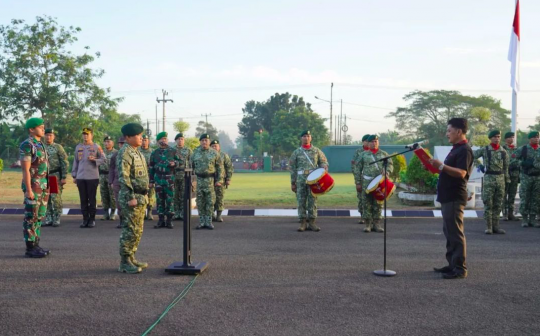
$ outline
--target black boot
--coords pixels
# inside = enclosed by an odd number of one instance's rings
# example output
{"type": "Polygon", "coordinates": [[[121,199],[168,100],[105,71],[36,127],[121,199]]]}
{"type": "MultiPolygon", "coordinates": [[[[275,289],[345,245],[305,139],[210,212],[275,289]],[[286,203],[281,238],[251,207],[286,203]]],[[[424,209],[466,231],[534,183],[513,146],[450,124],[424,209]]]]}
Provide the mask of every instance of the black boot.
{"type": "Polygon", "coordinates": [[[116,228],[121,229],[122,227],[122,217],[123,216],[119,215],[119,223],[116,227],[116,228]]]}
{"type": "Polygon", "coordinates": [[[159,216],[158,223],[153,227],[157,229],[164,227],[165,225],[165,219],[164,215],[159,214],[159,216]]]}
{"type": "Polygon", "coordinates": [[[173,229],[173,227],[174,227],[172,223],[173,215],[167,215],[166,226],[169,229],[173,229]]]}
{"type": "Polygon", "coordinates": [[[79,226],[82,228],[86,228],[88,224],[88,219],[89,217],[87,212],[83,212],[83,221],[81,225],[79,226]]]}
{"type": "Polygon", "coordinates": [[[91,228],[95,227],[96,223],[95,225],[95,213],[94,213],[90,215],[89,214],[89,218],[87,222],[87,227],[91,228]]]}
{"type": "Polygon", "coordinates": [[[40,250],[41,251],[46,255],[48,255],[50,254],[50,250],[46,249],[43,248],[39,246],[40,238],[41,237],[36,237],[35,240],[34,246],[35,248],[40,250]]]}
{"type": "Polygon", "coordinates": [[[26,244],[26,251],[25,255],[26,257],[35,258],[43,258],[47,256],[44,252],[39,249],[36,248],[34,242],[31,242],[27,241],[26,244]]]}

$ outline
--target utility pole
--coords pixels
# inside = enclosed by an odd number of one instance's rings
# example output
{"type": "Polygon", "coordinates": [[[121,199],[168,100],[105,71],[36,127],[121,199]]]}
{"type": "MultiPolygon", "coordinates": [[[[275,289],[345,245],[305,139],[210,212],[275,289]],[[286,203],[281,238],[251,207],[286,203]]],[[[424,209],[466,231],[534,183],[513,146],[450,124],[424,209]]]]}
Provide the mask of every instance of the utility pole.
{"type": "Polygon", "coordinates": [[[202,117],[205,117],[206,122],[205,123],[205,129],[207,134],[208,132],[208,116],[211,116],[211,112],[210,114],[201,114],[202,117]]]}
{"type": "Polygon", "coordinates": [[[156,130],[156,136],[159,132],[159,128],[158,117],[157,103],[155,106],[155,114],[156,130]]]}
{"type": "Polygon", "coordinates": [[[173,103],[173,101],[172,99],[168,99],[164,98],[168,95],[168,92],[166,90],[162,89],[163,99],[159,100],[161,99],[156,98],[157,103],[162,102],[163,104],[163,131],[165,131],[165,125],[166,121],[165,114],[165,104],[166,102],[170,102],[173,103]]]}
{"type": "MultiPolygon", "coordinates": [[[[332,127],[333,115],[332,110],[333,106],[332,100],[333,102],[333,83],[331,83],[331,90],[330,107],[330,139],[332,142],[332,127]]],[[[335,141],[334,139],[334,143],[335,145],[335,141]]]]}
{"type": "Polygon", "coordinates": [[[343,145],[343,134],[342,130],[343,122],[343,110],[342,112],[343,102],[341,98],[340,118],[339,128],[340,140],[340,145],[343,145]]]}

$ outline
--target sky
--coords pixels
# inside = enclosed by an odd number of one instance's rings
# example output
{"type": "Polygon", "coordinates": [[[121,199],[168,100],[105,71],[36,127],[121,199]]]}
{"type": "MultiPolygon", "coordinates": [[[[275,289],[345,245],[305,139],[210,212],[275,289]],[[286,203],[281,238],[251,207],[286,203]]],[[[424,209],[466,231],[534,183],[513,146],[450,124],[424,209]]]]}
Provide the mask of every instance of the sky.
{"type": "MultiPolygon", "coordinates": [[[[54,16],[61,25],[80,27],[79,41],[72,49],[81,53],[85,45],[102,54],[93,67],[105,69],[106,74],[97,82],[104,87],[110,87],[114,97],[125,97],[119,108],[120,112],[139,115],[156,132],[156,107],[161,121],[163,105],[155,103],[165,89],[173,102],[166,104],[166,130],[173,133],[172,122],[182,119],[192,125],[187,135],[194,135],[196,125],[207,113],[209,123],[236,139],[244,105],[249,100],[264,101],[274,94],[287,92],[304,97],[323,118],[330,117],[330,104],[314,97],[330,100],[330,83],[333,83],[333,115],[341,113],[347,116],[348,133],[357,141],[364,134],[399,129],[394,119],[385,117],[388,113],[408,103],[401,98],[412,90],[452,89],[473,96],[487,94],[501,100],[503,107],[511,110],[510,65],[507,59],[515,0],[457,0],[449,1],[407,0],[259,1],[100,1],[40,1],[0,0],[0,24],[9,24],[11,19],[23,19],[30,23],[42,15],[54,16]]],[[[540,16],[540,1],[521,0],[521,90],[518,96],[518,129],[533,125],[540,110],[540,25],[534,23],[540,16]]]]}

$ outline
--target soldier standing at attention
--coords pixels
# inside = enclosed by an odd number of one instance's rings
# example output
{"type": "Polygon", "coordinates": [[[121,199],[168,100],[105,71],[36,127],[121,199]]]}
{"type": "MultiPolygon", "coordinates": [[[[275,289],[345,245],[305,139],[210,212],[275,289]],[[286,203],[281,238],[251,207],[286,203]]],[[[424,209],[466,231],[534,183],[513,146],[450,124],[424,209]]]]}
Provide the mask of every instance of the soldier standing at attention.
{"type": "MultiPolygon", "coordinates": [[[[150,157],[152,153],[152,149],[150,147],[150,139],[145,133],[142,137],[142,145],[139,150],[145,158],[147,165],[148,169],[150,169],[149,166],[150,157]]],[[[155,201],[155,187],[150,187],[148,197],[149,201],[146,212],[145,216],[145,220],[153,220],[152,212],[155,201]]]]}
{"type": "Polygon", "coordinates": [[[220,151],[220,147],[219,140],[213,140],[211,143],[211,147],[220,153],[221,159],[223,164],[224,186],[216,186],[215,189],[216,199],[214,209],[216,212],[216,217],[211,218],[217,222],[223,222],[222,213],[224,209],[224,196],[225,190],[230,184],[231,180],[234,170],[232,162],[228,154],[220,151]]]}
{"type": "Polygon", "coordinates": [[[75,149],[73,165],[72,166],[72,177],[78,188],[79,192],[83,222],[80,226],[82,228],[88,227],[92,229],[95,225],[96,203],[96,198],[97,188],[99,184],[99,173],[98,166],[104,162],[105,157],[102,148],[93,142],[93,132],[91,128],[83,128],[82,133],[83,143],[77,145],[75,149]]]}
{"type": "Polygon", "coordinates": [[[299,233],[305,231],[307,222],[310,226],[306,229],[317,232],[321,230],[315,223],[317,216],[317,209],[316,198],[311,192],[310,186],[306,183],[307,177],[312,171],[318,168],[323,168],[328,170],[328,162],[323,152],[318,148],[311,144],[312,138],[310,131],[306,130],[301,133],[301,147],[295,150],[290,157],[289,164],[291,172],[291,190],[296,193],[298,208],[298,215],[302,223],[298,229],[299,233]]]}
{"type": "Polygon", "coordinates": [[[26,245],[25,257],[40,258],[46,257],[50,251],[39,246],[40,238],[40,230],[43,218],[46,214],[49,194],[48,181],[49,168],[47,151],[41,139],[44,135],[44,129],[43,120],[39,118],[31,118],[26,122],[25,127],[29,134],[29,138],[22,142],[19,147],[22,172],[22,190],[24,194],[25,215],[23,223],[23,234],[26,245]]]}
{"type": "Polygon", "coordinates": [[[529,142],[530,143],[520,148],[516,154],[521,163],[522,170],[520,178],[521,182],[519,190],[520,200],[520,212],[522,215],[522,227],[532,227],[534,224],[538,209],[538,196],[540,192],[540,169],[535,167],[534,164],[535,159],[540,156],[539,145],[540,137],[538,131],[532,131],[528,134],[529,142]]]}
{"type": "MultiPolygon", "coordinates": [[[[389,155],[388,153],[379,149],[379,141],[377,135],[370,135],[367,140],[369,144],[369,150],[364,152],[360,158],[357,169],[358,174],[362,177],[362,188],[364,200],[364,211],[363,215],[365,222],[364,232],[371,232],[372,230],[378,232],[384,232],[384,229],[380,226],[381,212],[381,205],[372,195],[365,192],[371,181],[379,175],[384,174],[383,162],[371,163],[389,155]]],[[[388,160],[387,173],[391,173],[393,170],[393,164],[392,160],[388,160]]]]}
{"type": "Polygon", "coordinates": [[[176,146],[176,155],[180,158],[180,162],[176,169],[175,179],[174,184],[174,205],[175,219],[179,220],[183,220],[184,207],[183,209],[184,201],[184,192],[185,188],[184,177],[185,179],[184,172],[186,167],[190,167],[190,164],[193,153],[191,149],[185,146],[185,139],[183,133],[179,133],[175,136],[176,146]]]}
{"type": "Polygon", "coordinates": [[[54,142],[55,138],[55,133],[53,129],[45,129],[45,141],[49,164],[49,176],[53,175],[57,177],[58,185],[58,194],[50,194],[47,209],[45,224],[41,226],[49,226],[58,227],[60,224],[60,216],[61,218],[63,208],[62,197],[63,186],[65,185],[69,166],[68,157],[64,149],[61,145],[54,142]]]}
{"type": "Polygon", "coordinates": [[[105,150],[104,151],[104,159],[102,163],[98,166],[99,172],[99,178],[100,192],[103,209],[105,213],[101,220],[114,220],[116,207],[113,189],[109,186],[108,177],[110,169],[110,161],[113,154],[118,151],[114,147],[114,142],[110,136],[105,136],[104,139],[105,150]]]}
{"type": "Polygon", "coordinates": [[[141,125],[134,123],[130,123],[123,126],[121,130],[125,138],[126,143],[120,150],[117,157],[117,170],[120,184],[119,201],[121,203],[122,223],[122,232],[119,240],[121,261],[118,271],[128,273],[140,273],[142,269],[147,268],[148,264],[144,262],[140,262],[135,259],[135,255],[143,232],[144,217],[148,202],[149,178],[145,159],[138,149],[142,144],[142,134],[144,129],[141,125]]]}
{"type": "Polygon", "coordinates": [[[202,134],[200,137],[200,146],[195,149],[192,156],[192,164],[194,173],[197,177],[197,186],[196,191],[197,197],[196,202],[198,208],[200,223],[195,229],[202,229],[206,228],[212,230],[214,227],[211,222],[215,199],[215,187],[221,186],[221,182],[223,178],[223,166],[220,154],[215,150],[210,147],[210,138],[208,134],[202,134]]]}
{"type": "MultiPolygon", "coordinates": [[[[120,203],[118,201],[120,187],[118,179],[117,166],[116,162],[118,151],[117,151],[110,157],[109,172],[108,181],[110,186],[113,191],[115,200],[116,200],[117,212],[118,212],[120,221],[116,228],[121,229],[122,227],[122,219],[120,203]]],[[[122,135],[118,140],[119,148],[120,150],[124,145],[125,139],[122,135]]]]}
{"type": "Polygon", "coordinates": [[[358,170],[358,164],[361,156],[365,151],[369,151],[369,147],[367,139],[369,138],[370,134],[365,134],[362,138],[362,148],[356,149],[355,153],[351,162],[351,170],[353,174],[355,182],[357,192],[358,204],[358,210],[361,216],[358,222],[360,224],[364,224],[363,215],[363,207],[364,193],[362,190],[362,180],[363,180],[362,176],[358,170]]]}
{"type": "Polygon", "coordinates": [[[510,182],[510,178],[508,172],[509,162],[508,153],[500,146],[501,134],[500,130],[494,130],[489,132],[488,136],[491,141],[490,145],[477,149],[474,154],[474,159],[477,160],[482,156],[484,164],[479,166],[480,170],[485,173],[482,194],[482,198],[484,205],[484,218],[486,222],[485,234],[505,234],[505,230],[499,228],[499,218],[502,208],[504,196],[505,184],[510,182]]]}
{"type": "Polygon", "coordinates": [[[514,210],[515,198],[517,193],[520,175],[520,163],[517,157],[519,150],[514,144],[515,134],[512,132],[507,132],[504,137],[505,137],[505,144],[503,147],[507,152],[509,159],[509,170],[510,182],[506,184],[503,211],[504,217],[509,221],[513,221],[517,219],[514,215],[514,210]]]}
{"type": "Polygon", "coordinates": [[[150,188],[155,188],[157,199],[157,210],[159,217],[158,223],[153,227],[158,228],[165,227],[173,229],[172,219],[174,214],[173,203],[173,199],[175,174],[175,170],[180,160],[177,155],[177,151],[168,146],[167,132],[161,132],[156,137],[159,147],[152,152],[149,162],[149,174],[150,188]]]}

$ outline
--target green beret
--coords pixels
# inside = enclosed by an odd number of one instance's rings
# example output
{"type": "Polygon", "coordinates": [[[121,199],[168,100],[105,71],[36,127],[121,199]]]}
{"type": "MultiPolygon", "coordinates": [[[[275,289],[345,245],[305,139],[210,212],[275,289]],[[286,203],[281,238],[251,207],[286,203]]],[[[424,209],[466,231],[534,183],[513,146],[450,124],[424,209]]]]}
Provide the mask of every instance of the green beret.
{"type": "Polygon", "coordinates": [[[86,127],[84,129],[83,127],[82,134],[92,134],[93,132],[92,128],[86,127]]]}
{"type": "Polygon", "coordinates": [[[110,136],[105,136],[103,141],[111,140],[112,142],[112,137],[110,136]]]}
{"type": "Polygon", "coordinates": [[[147,134],[143,134],[145,135],[142,135],[142,139],[149,139],[149,138],[147,134]]]}
{"type": "Polygon", "coordinates": [[[311,135],[311,132],[308,130],[306,130],[302,132],[300,136],[301,137],[303,137],[305,135],[311,135]]]}
{"type": "Polygon", "coordinates": [[[210,139],[210,138],[209,134],[205,134],[207,133],[203,134],[202,134],[199,139],[200,140],[206,139],[210,139]]]}
{"type": "Polygon", "coordinates": [[[515,134],[514,132],[507,132],[506,134],[505,132],[504,139],[505,139],[509,138],[516,135],[515,134]]]}
{"type": "Polygon", "coordinates": [[[178,133],[175,137],[174,141],[175,140],[177,140],[179,138],[184,137],[183,133],[178,133]]]}
{"type": "Polygon", "coordinates": [[[161,138],[168,137],[168,133],[164,131],[165,132],[162,132],[158,133],[156,137],[156,141],[159,141],[161,138]]]}
{"type": "Polygon", "coordinates": [[[380,140],[379,139],[378,135],[374,134],[373,135],[369,135],[368,139],[366,140],[369,142],[376,140],[380,140]]]}
{"type": "Polygon", "coordinates": [[[49,128],[45,129],[45,134],[51,134],[49,133],[55,134],[54,130],[52,128],[49,128]]]}
{"type": "Polygon", "coordinates": [[[128,123],[121,128],[121,131],[124,136],[133,136],[138,135],[143,133],[144,129],[142,125],[135,123],[128,123]]]}
{"type": "Polygon", "coordinates": [[[534,137],[539,136],[539,131],[531,131],[530,133],[529,131],[528,138],[529,139],[530,139],[534,137]]]}
{"type": "Polygon", "coordinates": [[[362,138],[361,140],[362,142],[367,141],[370,135],[371,134],[365,134],[362,138]]]}
{"type": "Polygon", "coordinates": [[[219,140],[212,140],[210,144],[210,145],[219,144],[219,140]]]}
{"type": "Polygon", "coordinates": [[[501,134],[500,130],[493,130],[489,132],[488,137],[489,138],[491,138],[497,135],[500,135],[501,134]]]}
{"type": "Polygon", "coordinates": [[[44,123],[43,119],[39,118],[31,118],[25,123],[25,127],[27,130],[33,128],[43,125],[44,123]]]}

